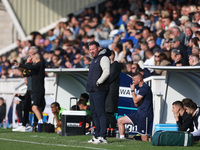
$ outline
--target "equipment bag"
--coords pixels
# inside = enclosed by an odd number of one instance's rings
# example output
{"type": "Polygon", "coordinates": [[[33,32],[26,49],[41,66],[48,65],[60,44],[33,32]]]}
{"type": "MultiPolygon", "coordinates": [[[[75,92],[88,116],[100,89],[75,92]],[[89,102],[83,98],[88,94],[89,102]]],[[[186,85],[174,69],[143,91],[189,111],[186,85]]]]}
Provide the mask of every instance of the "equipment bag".
{"type": "Polygon", "coordinates": [[[156,132],[155,132],[152,138],[152,145],[157,146],[192,146],[193,142],[193,135],[191,133],[180,131],[164,131],[160,130],[156,132]]]}
{"type": "Polygon", "coordinates": [[[54,133],[55,132],[55,128],[53,124],[49,123],[44,123],[43,126],[43,132],[54,133]]]}

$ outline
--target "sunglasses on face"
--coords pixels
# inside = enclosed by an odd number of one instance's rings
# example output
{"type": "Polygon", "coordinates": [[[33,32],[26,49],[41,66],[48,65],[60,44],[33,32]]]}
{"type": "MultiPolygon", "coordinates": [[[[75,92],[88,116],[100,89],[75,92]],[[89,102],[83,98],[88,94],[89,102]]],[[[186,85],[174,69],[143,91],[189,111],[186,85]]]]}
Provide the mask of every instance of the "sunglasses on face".
{"type": "Polygon", "coordinates": [[[160,57],[160,55],[156,55],[153,57],[160,57]]]}

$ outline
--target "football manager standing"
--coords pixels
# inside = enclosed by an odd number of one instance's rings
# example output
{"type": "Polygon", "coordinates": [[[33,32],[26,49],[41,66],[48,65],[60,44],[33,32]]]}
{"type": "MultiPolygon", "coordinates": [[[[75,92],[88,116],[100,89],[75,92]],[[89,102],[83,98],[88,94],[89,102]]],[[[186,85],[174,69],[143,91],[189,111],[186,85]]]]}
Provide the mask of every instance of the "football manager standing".
{"type": "Polygon", "coordinates": [[[87,142],[90,143],[97,144],[102,143],[106,144],[107,143],[106,136],[107,126],[106,122],[105,107],[105,100],[107,96],[109,86],[108,79],[110,72],[110,62],[109,57],[111,52],[107,49],[101,49],[98,42],[94,41],[90,43],[89,44],[89,51],[93,58],[94,58],[91,62],[89,69],[87,84],[86,91],[89,92],[90,106],[93,121],[96,128],[95,129],[95,133],[94,137],[90,140],[87,142]]]}
{"type": "Polygon", "coordinates": [[[25,69],[31,70],[32,74],[32,79],[31,81],[32,83],[31,100],[32,110],[36,116],[38,120],[38,132],[42,132],[42,128],[43,122],[42,117],[42,113],[45,107],[45,97],[44,99],[45,93],[44,81],[45,75],[45,67],[44,62],[41,58],[41,55],[38,53],[34,53],[32,57],[32,62],[34,63],[30,63],[31,59],[30,56],[27,60],[27,63],[25,64],[21,64],[19,65],[16,61],[15,64],[16,66],[21,67],[25,69]]]}

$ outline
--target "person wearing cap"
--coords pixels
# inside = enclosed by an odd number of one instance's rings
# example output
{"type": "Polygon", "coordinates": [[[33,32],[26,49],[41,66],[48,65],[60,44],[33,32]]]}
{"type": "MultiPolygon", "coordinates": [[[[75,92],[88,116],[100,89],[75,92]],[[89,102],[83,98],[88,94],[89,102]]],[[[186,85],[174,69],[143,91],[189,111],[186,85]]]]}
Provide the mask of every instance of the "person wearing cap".
{"type": "Polygon", "coordinates": [[[171,58],[173,61],[173,66],[188,66],[188,64],[189,66],[188,61],[186,61],[183,57],[182,52],[181,54],[181,50],[177,49],[173,49],[171,52],[171,58]]]}
{"type": "Polygon", "coordinates": [[[191,22],[189,21],[189,17],[184,15],[180,18],[179,19],[181,23],[180,27],[181,27],[184,32],[186,27],[187,26],[191,26],[191,22]]]}
{"type": "Polygon", "coordinates": [[[181,43],[180,39],[178,37],[174,37],[172,41],[171,40],[172,46],[173,49],[177,49],[180,50],[183,57],[183,60],[184,58],[187,62],[188,60],[188,58],[187,49],[185,45],[181,43]]]}

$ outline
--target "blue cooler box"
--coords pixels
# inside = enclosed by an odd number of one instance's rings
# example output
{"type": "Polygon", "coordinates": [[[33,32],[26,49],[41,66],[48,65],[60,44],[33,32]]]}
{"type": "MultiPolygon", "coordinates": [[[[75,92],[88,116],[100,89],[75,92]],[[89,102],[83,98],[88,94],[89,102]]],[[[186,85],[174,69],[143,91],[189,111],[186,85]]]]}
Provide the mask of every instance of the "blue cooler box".
{"type": "Polygon", "coordinates": [[[155,127],[155,132],[160,130],[169,131],[178,131],[178,127],[177,124],[156,124],[155,127]]]}

